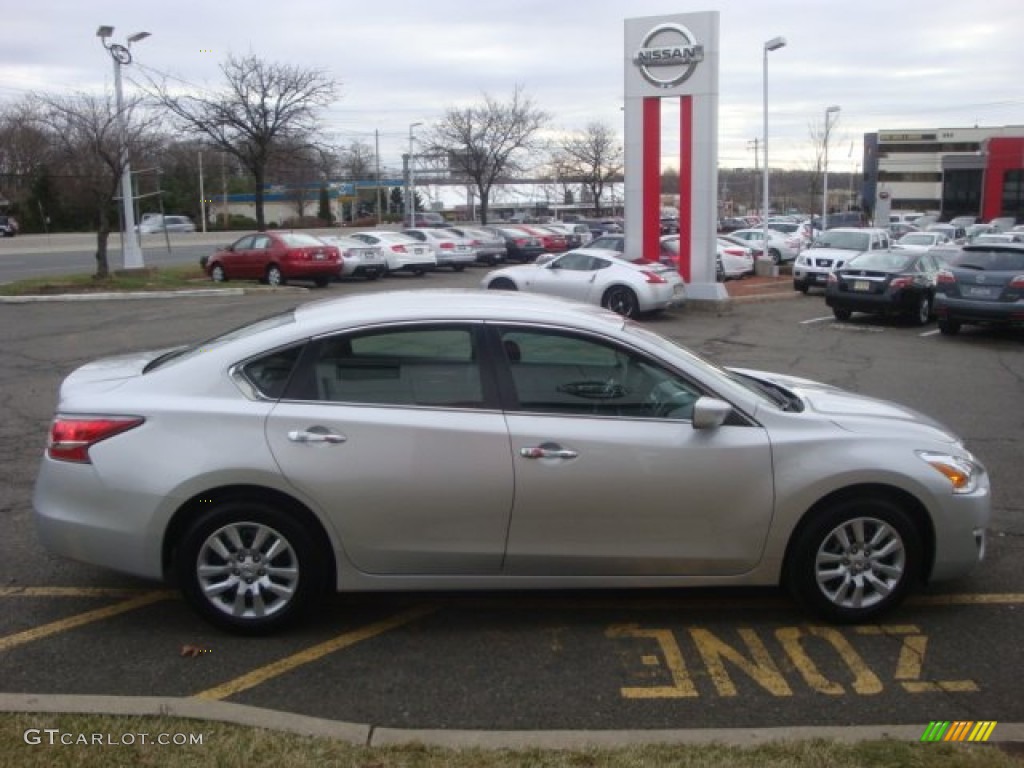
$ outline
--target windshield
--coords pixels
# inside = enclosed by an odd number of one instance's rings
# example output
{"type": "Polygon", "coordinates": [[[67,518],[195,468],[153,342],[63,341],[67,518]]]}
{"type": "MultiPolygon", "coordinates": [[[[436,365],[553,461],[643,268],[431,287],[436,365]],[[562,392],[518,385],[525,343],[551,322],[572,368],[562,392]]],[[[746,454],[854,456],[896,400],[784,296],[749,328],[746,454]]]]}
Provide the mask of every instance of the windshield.
{"type": "Polygon", "coordinates": [[[916,245],[930,245],[935,243],[935,236],[924,234],[908,234],[900,238],[898,242],[901,244],[916,245]]]}
{"type": "Polygon", "coordinates": [[[270,329],[285,325],[295,321],[295,309],[267,317],[242,326],[197,344],[176,348],[154,359],[144,368],[143,373],[148,373],[172,361],[182,361],[207,351],[222,344],[270,329]]]}
{"type": "Polygon", "coordinates": [[[1017,272],[1024,271],[1024,250],[1008,249],[992,249],[964,250],[949,262],[950,266],[986,271],[998,271],[1017,272]]]}
{"type": "Polygon", "coordinates": [[[918,256],[912,254],[884,251],[871,251],[860,254],[847,263],[846,267],[855,270],[873,270],[891,272],[907,270],[918,256]]]}
{"type": "Polygon", "coordinates": [[[867,233],[855,232],[846,232],[831,230],[823,233],[815,240],[812,247],[821,248],[831,248],[858,251],[867,251],[870,243],[870,237],[867,233]]]}

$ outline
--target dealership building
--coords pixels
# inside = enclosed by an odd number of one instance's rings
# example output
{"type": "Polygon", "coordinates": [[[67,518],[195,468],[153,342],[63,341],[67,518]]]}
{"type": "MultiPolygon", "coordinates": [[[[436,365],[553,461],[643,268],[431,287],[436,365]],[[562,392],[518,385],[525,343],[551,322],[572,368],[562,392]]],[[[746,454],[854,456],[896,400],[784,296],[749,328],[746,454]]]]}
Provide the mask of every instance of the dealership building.
{"type": "Polygon", "coordinates": [[[997,216],[1013,216],[1024,221],[1024,126],[882,130],[864,135],[864,200],[868,202],[877,200],[879,193],[888,193],[892,210],[938,212],[945,218],[961,215],[975,215],[985,222],[997,216]]]}

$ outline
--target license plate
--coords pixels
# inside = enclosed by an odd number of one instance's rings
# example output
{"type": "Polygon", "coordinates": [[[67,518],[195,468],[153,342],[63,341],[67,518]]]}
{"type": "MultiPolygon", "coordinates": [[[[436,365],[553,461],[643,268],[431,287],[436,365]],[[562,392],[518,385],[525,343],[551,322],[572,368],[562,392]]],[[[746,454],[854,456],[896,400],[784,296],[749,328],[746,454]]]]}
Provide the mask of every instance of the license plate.
{"type": "Polygon", "coordinates": [[[673,286],[673,294],[676,295],[682,293],[685,289],[683,284],[680,283],[673,286]]]}
{"type": "Polygon", "coordinates": [[[314,254],[314,260],[321,261],[326,259],[326,254],[319,252],[318,252],[314,254]]]}
{"type": "Polygon", "coordinates": [[[995,293],[995,289],[989,287],[965,286],[962,290],[966,296],[978,298],[991,298],[995,293]]]}
{"type": "Polygon", "coordinates": [[[854,291],[871,291],[871,286],[868,281],[854,281],[853,286],[854,291]]]}
{"type": "Polygon", "coordinates": [[[827,280],[827,275],[823,274],[819,274],[815,275],[815,281],[818,282],[826,282],[827,280]]]}

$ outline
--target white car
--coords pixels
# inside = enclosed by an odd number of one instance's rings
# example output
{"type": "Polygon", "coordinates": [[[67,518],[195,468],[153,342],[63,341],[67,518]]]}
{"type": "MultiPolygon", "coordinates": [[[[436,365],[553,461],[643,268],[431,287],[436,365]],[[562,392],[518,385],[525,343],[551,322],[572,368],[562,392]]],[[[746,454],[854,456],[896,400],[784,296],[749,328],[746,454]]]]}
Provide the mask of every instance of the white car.
{"type": "Polygon", "coordinates": [[[739,278],[754,273],[754,251],[750,248],[745,248],[722,238],[717,238],[717,258],[720,269],[719,275],[723,279],[739,278]]]}
{"type": "MultiPolygon", "coordinates": [[[[784,262],[793,261],[797,258],[804,246],[802,238],[798,235],[789,235],[769,229],[767,252],[773,264],[780,264],[784,262]]],[[[749,243],[751,248],[759,252],[764,251],[764,230],[760,228],[750,228],[729,233],[731,237],[741,239],[749,243]]]]}
{"type": "Polygon", "coordinates": [[[341,277],[361,276],[373,280],[386,273],[387,269],[387,263],[381,247],[370,245],[361,240],[349,237],[328,235],[318,237],[323,241],[338,248],[342,258],[342,266],[340,272],[341,277]]]}
{"type": "Polygon", "coordinates": [[[473,264],[476,260],[476,253],[468,239],[456,235],[446,228],[410,228],[402,230],[402,234],[428,246],[432,249],[438,267],[449,267],[455,271],[460,272],[464,270],[467,265],[473,264]]]}
{"type": "Polygon", "coordinates": [[[678,272],[668,266],[651,262],[631,263],[605,250],[584,248],[566,252],[540,264],[536,263],[508,267],[490,272],[482,279],[481,286],[486,289],[520,291],[553,295],[602,306],[628,317],[684,304],[686,299],[685,284],[678,272]]]}
{"type": "Polygon", "coordinates": [[[196,231],[196,227],[189,217],[178,215],[168,215],[164,216],[157,214],[151,215],[147,214],[136,228],[140,234],[152,234],[162,232],[186,232],[191,233],[196,231]]]}
{"type": "Polygon", "coordinates": [[[894,243],[895,247],[906,250],[924,251],[936,246],[947,244],[951,242],[950,238],[941,232],[931,231],[925,232],[914,232],[905,234],[894,243]]]}
{"type": "Polygon", "coordinates": [[[386,261],[386,273],[406,271],[419,276],[436,269],[437,262],[432,249],[427,245],[397,232],[382,230],[373,230],[354,233],[350,237],[368,244],[380,247],[386,261]]]}

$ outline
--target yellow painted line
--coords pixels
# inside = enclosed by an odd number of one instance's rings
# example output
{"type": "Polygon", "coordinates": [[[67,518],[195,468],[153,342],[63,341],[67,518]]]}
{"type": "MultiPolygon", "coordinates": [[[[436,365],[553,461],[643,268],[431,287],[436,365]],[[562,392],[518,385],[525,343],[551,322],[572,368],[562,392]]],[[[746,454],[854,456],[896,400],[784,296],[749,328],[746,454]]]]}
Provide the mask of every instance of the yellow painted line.
{"type": "Polygon", "coordinates": [[[47,624],[0,638],[0,652],[52,635],[69,630],[97,621],[108,618],[174,597],[175,593],[171,591],[159,590],[145,593],[113,605],[79,614],[47,624]]]}
{"type": "Polygon", "coordinates": [[[51,587],[0,587],[0,597],[76,597],[93,598],[130,597],[143,594],[148,594],[153,590],[134,588],[102,588],[49,586],[51,587]]]}
{"type": "Polygon", "coordinates": [[[354,630],[262,667],[220,685],[195,694],[195,698],[210,700],[220,700],[254,687],[306,664],[314,662],[332,653],[349,647],[419,619],[435,611],[436,607],[432,605],[423,605],[398,614],[388,619],[354,630]]]}

